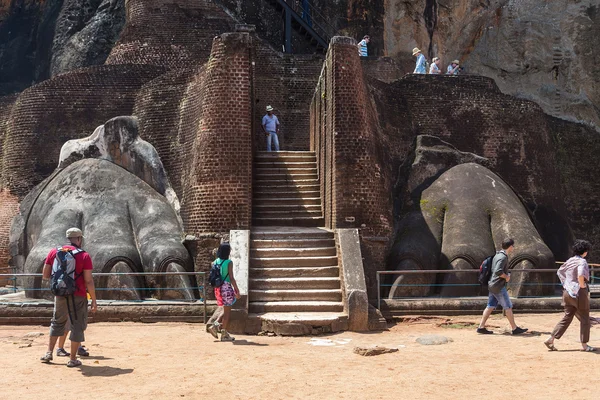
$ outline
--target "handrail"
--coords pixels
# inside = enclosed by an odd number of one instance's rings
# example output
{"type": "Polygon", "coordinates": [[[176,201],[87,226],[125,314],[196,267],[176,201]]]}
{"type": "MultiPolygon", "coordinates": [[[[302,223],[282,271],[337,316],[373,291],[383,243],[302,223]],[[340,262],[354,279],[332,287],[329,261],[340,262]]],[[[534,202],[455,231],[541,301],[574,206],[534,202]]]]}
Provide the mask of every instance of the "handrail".
{"type": "MultiPolygon", "coordinates": [[[[287,11],[292,18],[302,25],[304,29],[312,35],[322,47],[327,48],[329,42],[332,35],[318,22],[314,21],[310,18],[305,19],[300,15],[303,9],[297,2],[290,0],[275,0],[287,11]],[[314,28],[318,28],[318,31],[314,28]]],[[[311,4],[310,8],[311,12],[309,15],[313,16],[311,11],[315,9],[311,4]]]]}
{"type": "MultiPolygon", "coordinates": [[[[207,320],[206,282],[206,272],[138,272],[122,273],[113,272],[109,273],[92,273],[92,276],[153,276],[194,276],[198,275],[202,276],[202,287],[195,287],[195,289],[202,289],[202,301],[204,310],[203,315],[204,324],[207,320]]],[[[0,277],[9,277],[15,279],[15,290],[16,288],[16,278],[21,277],[41,277],[44,275],[40,273],[14,273],[10,274],[0,274],[0,277]]],[[[119,288],[97,288],[97,290],[119,290],[119,288]]],[[[152,289],[153,290],[162,289],[160,288],[145,288],[144,290],[152,289]]],[[[185,288],[166,288],[169,290],[183,289],[185,288]]],[[[29,291],[34,289],[25,289],[29,291]]],[[[131,288],[125,288],[128,290],[131,288]]]]}
{"type": "MultiPolygon", "coordinates": [[[[377,308],[381,310],[381,275],[403,275],[426,274],[450,274],[479,273],[479,269],[459,270],[448,269],[446,270],[404,270],[382,271],[376,271],[377,297],[377,308]]],[[[511,269],[511,273],[549,273],[551,272],[556,273],[558,269],[550,268],[552,269],[511,269]]],[[[588,264],[591,268],[590,274],[600,271],[600,264],[588,264]]],[[[555,262],[561,264],[565,262],[555,262]]],[[[594,280],[599,278],[592,277],[594,280]]],[[[589,284],[597,286],[596,284],[589,284]]]]}

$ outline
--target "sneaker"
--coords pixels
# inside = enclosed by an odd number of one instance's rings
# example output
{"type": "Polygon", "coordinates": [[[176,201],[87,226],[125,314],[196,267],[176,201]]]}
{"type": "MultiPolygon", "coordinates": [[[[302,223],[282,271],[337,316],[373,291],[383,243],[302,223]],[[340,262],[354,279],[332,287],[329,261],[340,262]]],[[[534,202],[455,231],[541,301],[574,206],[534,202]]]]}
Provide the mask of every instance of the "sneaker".
{"type": "Polygon", "coordinates": [[[214,326],[219,334],[222,331],[221,324],[218,322],[216,322],[215,321],[214,326]]]}
{"type": "Polygon", "coordinates": [[[484,327],[485,328],[477,328],[477,333],[480,334],[493,334],[493,331],[488,330],[484,327]]]}
{"type": "Polygon", "coordinates": [[[66,357],[70,356],[70,353],[68,352],[63,348],[57,348],[56,355],[59,357],[66,357]]]}
{"type": "Polygon", "coordinates": [[[45,363],[50,363],[53,359],[52,352],[46,352],[46,354],[40,358],[41,361],[45,363]]]}
{"type": "Polygon", "coordinates": [[[69,360],[68,364],[67,362],[67,367],[71,368],[76,367],[78,367],[82,365],[82,362],[76,359],[77,360],[69,360]]]}
{"type": "Polygon", "coordinates": [[[80,346],[77,351],[77,355],[82,356],[89,356],[89,352],[87,350],[84,346],[80,346]]]}
{"type": "Polygon", "coordinates": [[[221,337],[220,341],[234,341],[235,339],[234,337],[230,336],[230,335],[227,331],[223,329],[221,332],[221,337]]]}
{"type": "Polygon", "coordinates": [[[527,328],[523,328],[517,327],[512,332],[513,335],[516,335],[524,333],[528,331],[528,329],[527,328]]]}
{"type": "Polygon", "coordinates": [[[212,324],[208,324],[206,328],[207,332],[211,334],[215,339],[219,339],[218,334],[217,328],[216,326],[212,324]]]}

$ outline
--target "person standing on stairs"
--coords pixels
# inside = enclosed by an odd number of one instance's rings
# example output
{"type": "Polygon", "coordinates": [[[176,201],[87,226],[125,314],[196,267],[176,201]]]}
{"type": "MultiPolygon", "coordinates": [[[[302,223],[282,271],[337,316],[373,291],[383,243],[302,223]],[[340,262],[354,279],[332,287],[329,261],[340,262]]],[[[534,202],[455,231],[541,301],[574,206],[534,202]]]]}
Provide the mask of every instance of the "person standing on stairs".
{"type": "Polygon", "coordinates": [[[241,298],[237,284],[234,277],[233,262],[229,259],[231,248],[229,243],[225,242],[219,246],[217,253],[217,259],[213,262],[217,265],[220,265],[220,271],[223,282],[221,286],[213,288],[218,306],[223,308],[223,312],[212,325],[207,328],[208,332],[212,334],[215,338],[218,338],[218,333],[221,333],[220,341],[234,341],[235,339],[227,332],[232,306],[236,300],[241,298]]]}
{"type": "Polygon", "coordinates": [[[272,143],[274,146],[276,152],[280,151],[278,136],[280,128],[280,123],[277,117],[273,113],[273,107],[269,105],[266,108],[267,114],[263,117],[261,126],[263,130],[267,137],[267,152],[272,152],[272,143]]]}

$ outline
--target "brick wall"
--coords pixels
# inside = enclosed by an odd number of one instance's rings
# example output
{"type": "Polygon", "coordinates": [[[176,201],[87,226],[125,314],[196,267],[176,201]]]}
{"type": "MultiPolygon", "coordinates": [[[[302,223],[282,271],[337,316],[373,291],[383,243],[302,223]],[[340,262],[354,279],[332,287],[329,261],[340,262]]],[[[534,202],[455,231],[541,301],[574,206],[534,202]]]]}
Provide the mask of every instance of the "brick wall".
{"type": "Polygon", "coordinates": [[[382,81],[388,83],[390,83],[401,78],[405,75],[403,68],[399,65],[390,57],[362,57],[360,58],[363,71],[365,75],[382,81]]]}
{"type": "Polygon", "coordinates": [[[311,105],[311,147],[317,154],[323,194],[325,220],[328,228],[359,228],[362,239],[361,246],[365,256],[364,265],[369,291],[374,294],[375,284],[375,271],[383,269],[387,253],[388,241],[392,232],[392,199],[390,170],[385,165],[384,141],[376,127],[376,115],[365,83],[360,59],[353,39],[336,37],[332,41],[311,105]]]}
{"type": "Polygon", "coordinates": [[[210,55],[212,40],[216,35],[234,31],[235,21],[212,1],[206,0],[128,0],[126,4],[127,24],[118,42],[113,49],[107,60],[106,64],[122,64],[129,63],[158,65],[170,68],[185,68],[199,61],[205,62],[210,55]]]}
{"type": "Polygon", "coordinates": [[[3,187],[8,189],[20,198],[29,192],[34,186],[52,173],[57,165],[61,147],[67,140],[89,136],[97,126],[118,115],[128,115],[132,113],[136,94],[143,84],[163,73],[164,69],[160,67],[127,65],[128,66],[105,66],[93,67],[58,76],[28,89],[19,96],[7,124],[2,171],[3,187]]]}
{"type": "MultiPolygon", "coordinates": [[[[554,152],[557,162],[562,188],[562,195],[568,209],[567,216],[575,238],[586,239],[594,246],[588,257],[589,262],[600,263],[600,181],[597,177],[598,154],[600,154],[600,134],[588,126],[571,122],[548,116],[548,124],[551,128],[554,145],[554,152]]],[[[571,255],[566,253],[565,257],[571,255]]]]}
{"type": "MultiPolygon", "coordinates": [[[[1,190],[0,193],[0,274],[13,272],[9,266],[10,255],[9,248],[9,234],[12,220],[17,214],[19,210],[19,203],[18,198],[6,190],[1,190]]],[[[0,287],[9,283],[8,279],[0,277],[0,287]]]]}
{"type": "Polygon", "coordinates": [[[192,141],[186,142],[191,148],[192,157],[184,175],[188,186],[184,190],[182,202],[182,215],[188,226],[199,232],[221,232],[233,229],[248,229],[251,221],[252,144],[251,137],[252,114],[251,91],[250,36],[246,33],[223,34],[214,40],[211,56],[205,67],[204,78],[198,87],[202,94],[199,110],[199,124],[194,127],[196,135],[192,141]]]}

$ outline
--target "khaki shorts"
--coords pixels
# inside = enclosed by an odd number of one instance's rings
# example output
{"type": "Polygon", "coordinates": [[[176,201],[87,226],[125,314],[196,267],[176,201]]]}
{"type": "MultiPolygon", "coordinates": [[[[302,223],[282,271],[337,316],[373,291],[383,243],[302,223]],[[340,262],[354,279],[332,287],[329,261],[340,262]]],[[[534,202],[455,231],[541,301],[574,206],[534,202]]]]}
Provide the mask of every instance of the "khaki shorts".
{"type": "Polygon", "coordinates": [[[69,339],[74,342],[85,342],[84,332],[87,327],[87,322],[88,312],[87,308],[88,302],[87,297],[76,296],[67,298],[59,296],[55,296],[54,310],[53,317],[51,321],[50,332],[50,336],[62,336],[70,324],[70,334],[69,339]]]}

